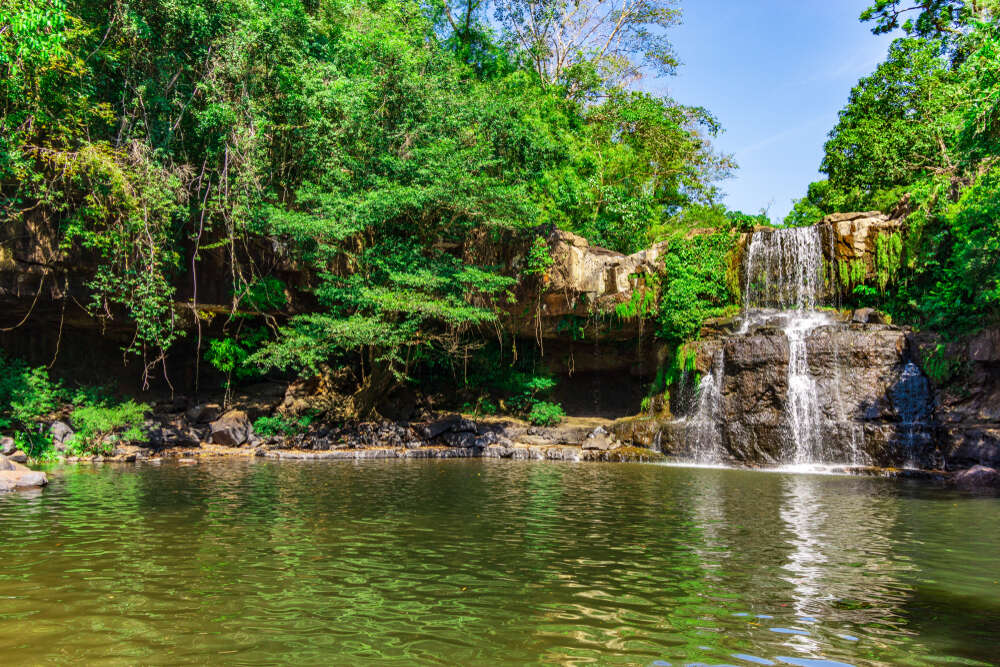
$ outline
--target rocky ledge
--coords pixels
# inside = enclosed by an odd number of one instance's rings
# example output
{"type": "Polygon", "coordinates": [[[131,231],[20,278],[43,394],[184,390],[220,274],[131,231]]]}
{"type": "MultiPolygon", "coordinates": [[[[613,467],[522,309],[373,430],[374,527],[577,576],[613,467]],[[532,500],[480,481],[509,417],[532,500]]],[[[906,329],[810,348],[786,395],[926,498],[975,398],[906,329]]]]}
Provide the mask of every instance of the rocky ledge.
{"type": "Polygon", "coordinates": [[[0,493],[42,487],[48,483],[45,473],[31,470],[20,462],[0,454],[0,493]]]}

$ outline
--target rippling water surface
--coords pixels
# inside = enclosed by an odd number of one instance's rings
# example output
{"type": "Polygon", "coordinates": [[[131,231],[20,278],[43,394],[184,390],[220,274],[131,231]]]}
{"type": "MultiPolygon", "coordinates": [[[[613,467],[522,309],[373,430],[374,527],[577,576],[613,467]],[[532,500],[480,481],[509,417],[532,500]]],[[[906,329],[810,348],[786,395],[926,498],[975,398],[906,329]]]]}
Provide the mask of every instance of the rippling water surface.
{"type": "Polygon", "coordinates": [[[998,664],[1000,651],[1000,499],[887,480],[637,465],[564,464],[473,460],[389,462],[228,462],[181,468],[175,464],[54,468],[50,486],[41,493],[0,495],[0,662],[7,664],[68,663],[135,664],[408,664],[863,665],[998,664]]]}

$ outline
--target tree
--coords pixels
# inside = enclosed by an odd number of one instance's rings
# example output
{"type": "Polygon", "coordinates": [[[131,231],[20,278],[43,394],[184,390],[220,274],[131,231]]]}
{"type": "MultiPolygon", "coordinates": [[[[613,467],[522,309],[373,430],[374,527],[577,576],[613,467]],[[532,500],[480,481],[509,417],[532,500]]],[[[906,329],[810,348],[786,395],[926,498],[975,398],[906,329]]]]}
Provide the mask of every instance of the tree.
{"type": "Polygon", "coordinates": [[[995,0],[877,0],[874,4],[864,10],[860,16],[861,21],[874,21],[875,25],[872,30],[875,34],[889,33],[901,27],[907,35],[935,39],[940,39],[962,35],[971,21],[987,21],[1000,16],[1000,4],[995,0]]]}
{"type": "Polygon", "coordinates": [[[820,170],[829,175],[830,185],[844,191],[858,189],[862,196],[909,183],[920,173],[940,173],[954,168],[953,141],[957,121],[954,112],[958,104],[955,75],[941,56],[938,41],[904,37],[891,45],[887,59],[870,75],[862,79],[853,90],[836,126],[830,133],[820,170]]]}
{"type": "Polygon", "coordinates": [[[540,78],[548,84],[565,86],[569,97],[582,99],[596,97],[613,88],[621,88],[641,78],[643,66],[657,73],[669,74],[674,72],[678,62],[665,32],[679,22],[681,13],[676,0],[495,0],[495,15],[507,38],[520,49],[540,78]]]}

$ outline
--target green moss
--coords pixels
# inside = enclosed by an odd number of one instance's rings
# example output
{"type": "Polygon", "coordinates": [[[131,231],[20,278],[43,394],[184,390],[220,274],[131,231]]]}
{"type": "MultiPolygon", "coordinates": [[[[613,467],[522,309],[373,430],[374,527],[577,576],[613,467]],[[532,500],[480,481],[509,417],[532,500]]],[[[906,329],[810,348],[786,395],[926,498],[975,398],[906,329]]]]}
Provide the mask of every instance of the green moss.
{"type": "Polygon", "coordinates": [[[950,354],[945,344],[939,343],[930,353],[925,356],[922,370],[934,385],[940,386],[946,384],[962,374],[965,369],[965,364],[959,359],[950,354]]]}

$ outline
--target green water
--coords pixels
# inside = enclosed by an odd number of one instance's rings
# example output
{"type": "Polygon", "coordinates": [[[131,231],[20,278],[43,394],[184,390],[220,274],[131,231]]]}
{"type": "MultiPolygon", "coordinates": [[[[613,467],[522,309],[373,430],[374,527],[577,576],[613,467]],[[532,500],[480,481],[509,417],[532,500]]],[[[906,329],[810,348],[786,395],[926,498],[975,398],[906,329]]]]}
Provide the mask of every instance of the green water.
{"type": "Polygon", "coordinates": [[[175,464],[54,468],[44,492],[0,496],[0,664],[202,664],[719,664],[866,665],[997,664],[1000,656],[1000,500],[914,482],[641,465],[569,464],[472,460],[408,462],[230,462],[184,467],[175,464]]]}

